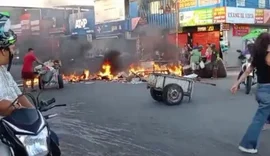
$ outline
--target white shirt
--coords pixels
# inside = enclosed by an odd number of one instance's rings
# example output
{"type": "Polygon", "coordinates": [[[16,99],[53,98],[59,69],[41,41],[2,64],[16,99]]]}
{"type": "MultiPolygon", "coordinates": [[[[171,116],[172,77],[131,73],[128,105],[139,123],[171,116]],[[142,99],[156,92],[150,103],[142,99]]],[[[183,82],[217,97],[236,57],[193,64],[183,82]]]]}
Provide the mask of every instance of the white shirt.
{"type": "Polygon", "coordinates": [[[12,76],[5,66],[0,66],[0,101],[3,100],[8,100],[12,102],[20,95],[22,94],[22,93],[17,84],[14,80],[12,76]]]}

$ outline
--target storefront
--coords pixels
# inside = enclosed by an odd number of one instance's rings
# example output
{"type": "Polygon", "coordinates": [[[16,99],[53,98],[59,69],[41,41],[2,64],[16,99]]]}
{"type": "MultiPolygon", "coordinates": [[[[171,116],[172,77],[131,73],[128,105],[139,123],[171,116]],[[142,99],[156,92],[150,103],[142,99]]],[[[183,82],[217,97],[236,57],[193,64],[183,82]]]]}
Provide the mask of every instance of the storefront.
{"type": "Polygon", "coordinates": [[[226,61],[228,66],[238,66],[240,65],[240,61],[238,59],[239,54],[235,51],[239,50],[237,49],[241,50],[245,49],[247,43],[251,42],[249,41],[243,41],[242,37],[247,34],[253,29],[266,29],[267,32],[268,30],[267,25],[264,21],[264,9],[241,8],[228,7],[223,7],[218,10],[224,10],[225,12],[225,17],[223,13],[222,14],[218,12],[214,13],[216,14],[220,14],[219,19],[220,18],[225,19],[225,22],[229,24],[229,29],[223,31],[224,36],[224,40],[226,40],[229,44],[229,50],[227,54],[226,54],[228,59],[226,61]]]}
{"type": "Polygon", "coordinates": [[[183,28],[183,32],[187,32],[187,40],[189,44],[193,46],[202,45],[204,48],[202,52],[202,55],[204,55],[206,50],[207,46],[208,43],[212,43],[216,45],[217,49],[221,48],[220,47],[220,41],[222,38],[222,34],[220,31],[220,25],[209,25],[207,26],[203,26],[187,27],[183,28]]]}
{"type": "Polygon", "coordinates": [[[95,34],[93,42],[93,46],[95,49],[99,49],[103,51],[107,49],[112,49],[122,51],[127,51],[131,48],[128,48],[127,40],[125,38],[125,33],[128,29],[127,30],[128,21],[124,19],[126,18],[125,1],[124,1],[106,0],[108,1],[95,1],[95,34]]]}
{"type": "Polygon", "coordinates": [[[239,66],[238,54],[235,50],[245,48],[245,44],[248,43],[242,40],[242,36],[248,33],[253,29],[267,29],[268,22],[270,18],[270,11],[262,9],[241,8],[227,7],[221,7],[217,8],[210,8],[184,12],[180,13],[180,24],[183,28],[183,33],[187,33],[188,42],[194,46],[197,44],[205,46],[208,43],[215,43],[220,48],[220,41],[226,42],[229,46],[229,50],[225,53],[227,60],[224,59],[226,66],[239,66]]]}
{"type": "Polygon", "coordinates": [[[180,24],[183,28],[182,29],[182,33],[180,34],[186,34],[182,37],[187,37],[187,43],[193,46],[201,45],[204,47],[203,54],[205,53],[206,47],[208,43],[213,43],[217,46],[218,50],[220,46],[220,41],[222,38],[222,32],[220,32],[220,24],[218,23],[214,23],[213,20],[213,9],[211,8],[205,8],[207,9],[202,9],[191,11],[184,12],[180,13],[180,24]]]}
{"type": "Polygon", "coordinates": [[[121,51],[126,51],[130,48],[128,48],[128,44],[125,43],[129,42],[125,39],[125,32],[127,29],[127,21],[120,21],[116,22],[112,22],[108,23],[98,24],[95,26],[95,40],[93,40],[93,44],[96,49],[103,49],[101,50],[109,49],[113,49],[121,51]]]}

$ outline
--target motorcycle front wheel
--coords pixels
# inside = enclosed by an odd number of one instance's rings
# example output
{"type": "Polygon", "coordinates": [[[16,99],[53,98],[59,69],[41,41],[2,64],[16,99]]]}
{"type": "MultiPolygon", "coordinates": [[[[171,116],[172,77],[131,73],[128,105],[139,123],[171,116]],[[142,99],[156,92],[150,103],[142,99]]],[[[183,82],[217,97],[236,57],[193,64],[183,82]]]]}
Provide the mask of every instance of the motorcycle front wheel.
{"type": "Polygon", "coordinates": [[[252,85],[252,79],[254,79],[250,76],[249,75],[246,79],[246,84],[245,85],[246,89],[245,93],[248,94],[250,93],[252,85]]]}

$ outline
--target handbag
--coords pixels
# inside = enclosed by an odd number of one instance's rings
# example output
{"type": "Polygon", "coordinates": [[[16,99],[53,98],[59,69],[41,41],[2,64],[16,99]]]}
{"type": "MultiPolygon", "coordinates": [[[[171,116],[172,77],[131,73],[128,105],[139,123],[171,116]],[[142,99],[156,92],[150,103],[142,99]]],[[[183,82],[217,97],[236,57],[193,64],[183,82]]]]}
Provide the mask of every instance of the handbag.
{"type": "Polygon", "coordinates": [[[201,69],[204,69],[205,67],[205,65],[203,61],[200,61],[199,65],[201,69]]]}

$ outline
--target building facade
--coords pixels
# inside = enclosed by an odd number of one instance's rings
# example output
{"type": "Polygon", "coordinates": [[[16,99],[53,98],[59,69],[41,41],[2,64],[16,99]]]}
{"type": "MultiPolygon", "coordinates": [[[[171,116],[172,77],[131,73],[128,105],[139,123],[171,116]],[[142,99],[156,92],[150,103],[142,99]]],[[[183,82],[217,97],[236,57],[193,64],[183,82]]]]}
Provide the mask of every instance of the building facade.
{"type": "MultiPolygon", "coordinates": [[[[182,46],[187,43],[193,45],[200,44],[205,46],[209,43],[215,43],[219,49],[221,42],[229,44],[229,50],[224,53],[224,60],[227,66],[239,66],[238,54],[236,50],[245,48],[247,42],[242,40],[242,36],[254,29],[265,29],[267,32],[270,24],[270,13],[269,15],[270,4],[268,0],[178,0],[177,2],[172,0],[139,0],[131,2],[137,4],[138,12],[138,17],[145,17],[147,20],[147,24],[160,27],[167,30],[170,33],[175,33],[176,30],[178,34],[178,45],[182,46]]],[[[171,40],[177,36],[173,34],[171,40]]]]}

